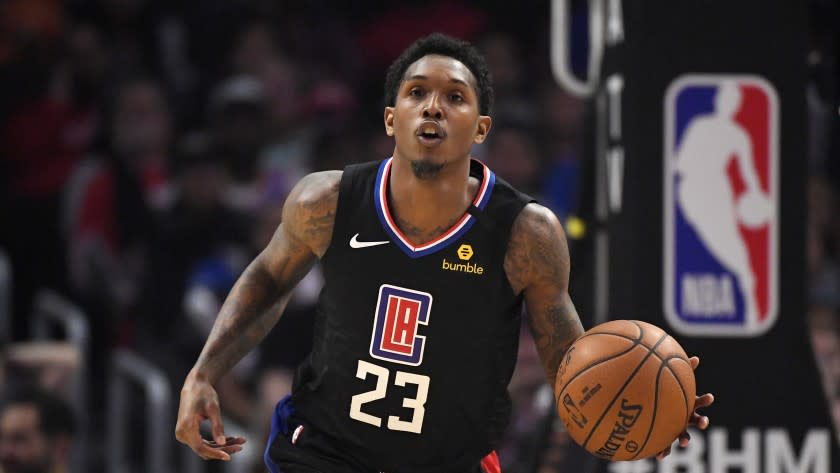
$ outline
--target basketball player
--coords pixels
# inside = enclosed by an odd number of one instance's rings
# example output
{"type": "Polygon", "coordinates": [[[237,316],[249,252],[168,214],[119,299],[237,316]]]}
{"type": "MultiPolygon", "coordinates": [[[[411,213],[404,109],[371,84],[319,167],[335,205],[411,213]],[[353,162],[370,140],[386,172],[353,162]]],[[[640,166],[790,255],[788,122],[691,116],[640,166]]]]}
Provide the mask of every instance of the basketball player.
{"type": "MultiPolygon", "coordinates": [[[[244,272],[226,300],[204,349],[182,388],[176,436],[206,459],[225,459],[241,449],[244,438],[224,436],[214,383],[266,335],[279,317],[295,285],[319,259],[325,278],[312,353],[297,371],[292,394],[277,405],[265,458],[271,472],[499,472],[498,459],[493,451],[505,429],[510,409],[506,388],[514,368],[522,301],[527,305],[530,324],[551,386],[565,349],[584,331],[568,294],[569,256],[563,231],[555,215],[497,178],[484,164],[469,157],[471,147],[485,140],[491,127],[492,88],[485,63],[471,45],[439,34],[416,41],[391,65],[386,78],[385,132],[396,139],[393,157],[380,162],[347,166],[345,170],[312,174],[301,180],[286,201],[282,222],[270,243],[244,272]],[[202,440],[198,425],[206,418],[211,421],[213,441],[202,440]]],[[[696,414],[693,421],[703,428],[709,421],[696,414]]],[[[698,408],[709,404],[710,398],[700,398],[698,408]]]]}

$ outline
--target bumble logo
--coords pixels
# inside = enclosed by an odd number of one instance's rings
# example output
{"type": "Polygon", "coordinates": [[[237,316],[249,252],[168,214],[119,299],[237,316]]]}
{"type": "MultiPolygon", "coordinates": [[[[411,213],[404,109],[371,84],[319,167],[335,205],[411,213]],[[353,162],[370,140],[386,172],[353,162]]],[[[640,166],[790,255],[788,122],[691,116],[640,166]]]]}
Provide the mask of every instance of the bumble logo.
{"type": "Polygon", "coordinates": [[[463,244],[456,251],[459,259],[466,263],[449,262],[445,257],[442,262],[442,269],[444,270],[461,272],[479,275],[483,275],[484,268],[476,263],[470,263],[469,261],[472,257],[474,253],[471,245],[463,244]]]}

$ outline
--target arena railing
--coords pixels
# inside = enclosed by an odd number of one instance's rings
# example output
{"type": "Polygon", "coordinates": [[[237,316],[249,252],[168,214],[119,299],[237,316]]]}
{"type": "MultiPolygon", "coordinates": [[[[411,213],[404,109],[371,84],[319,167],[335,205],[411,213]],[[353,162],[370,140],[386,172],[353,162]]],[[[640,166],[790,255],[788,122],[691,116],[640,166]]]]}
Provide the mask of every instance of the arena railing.
{"type": "Polygon", "coordinates": [[[68,392],[71,404],[76,414],[78,429],[72,459],[72,472],[83,473],[87,471],[89,439],[90,430],[88,410],[88,375],[90,344],[90,331],[88,319],[79,308],[52,290],[42,288],[35,296],[30,327],[33,340],[47,340],[52,338],[52,328],[59,327],[67,341],[77,349],[79,354],[78,365],[72,375],[68,392]]]}
{"type": "Polygon", "coordinates": [[[145,453],[142,457],[146,459],[144,471],[159,473],[173,473],[174,469],[171,467],[174,432],[173,406],[171,385],[162,371],[136,354],[126,349],[119,349],[112,354],[108,379],[108,398],[106,428],[106,463],[108,473],[128,473],[134,470],[127,458],[128,432],[132,427],[133,418],[129,403],[137,385],[141,388],[145,400],[143,413],[145,440],[145,453]]]}

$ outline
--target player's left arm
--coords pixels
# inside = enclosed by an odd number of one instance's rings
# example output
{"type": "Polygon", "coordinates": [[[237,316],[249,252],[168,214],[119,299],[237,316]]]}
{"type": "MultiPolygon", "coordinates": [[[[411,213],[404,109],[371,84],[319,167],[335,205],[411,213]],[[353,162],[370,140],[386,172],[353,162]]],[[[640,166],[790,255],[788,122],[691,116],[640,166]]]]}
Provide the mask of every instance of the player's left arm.
{"type": "Polygon", "coordinates": [[[549,385],[553,388],[558,367],[567,349],[584,331],[580,320],[568,292],[570,261],[567,243],[563,229],[556,216],[548,209],[532,202],[522,210],[514,222],[505,260],[505,270],[512,287],[516,293],[523,293],[528,315],[527,319],[537,347],[549,385]]]}
{"type": "MultiPolygon", "coordinates": [[[[549,385],[554,389],[556,374],[560,363],[569,346],[584,332],[581,322],[568,293],[570,262],[567,242],[561,224],[553,213],[545,207],[532,203],[525,207],[514,223],[505,261],[505,270],[514,292],[524,294],[530,328],[533,334],[549,385]]],[[[709,426],[709,418],[694,411],[688,424],[703,430],[709,426]]],[[[695,409],[707,407],[713,403],[714,397],[711,393],[696,397],[695,409]]],[[[687,446],[690,436],[685,430],[678,438],[679,446],[687,446]]],[[[690,357],[691,368],[696,369],[700,361],[698,357],[690,357]]],[[[662,459],[670,453],[670,446],[656,457],[662,459]]]]}

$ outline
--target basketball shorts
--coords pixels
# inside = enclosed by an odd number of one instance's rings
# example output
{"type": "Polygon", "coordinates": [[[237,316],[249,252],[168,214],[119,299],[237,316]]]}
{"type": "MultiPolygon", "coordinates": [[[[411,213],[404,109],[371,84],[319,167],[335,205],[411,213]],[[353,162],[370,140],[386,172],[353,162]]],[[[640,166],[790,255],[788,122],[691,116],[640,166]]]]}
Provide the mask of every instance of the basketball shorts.
{"type": "MultiPolygon", "coordinates": [[[[383,473],[371,469],[345,453],[346,449],[335,439],[294,416],[294,410],[290,396],[286,396],[277,404],[272,420],[272,428],[264,454],[264,460],[270,473],[383,473]]],[[[494,451],[478,464],[462,473],[501,473],[498,457],[494,451]]]]}

